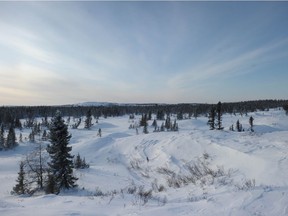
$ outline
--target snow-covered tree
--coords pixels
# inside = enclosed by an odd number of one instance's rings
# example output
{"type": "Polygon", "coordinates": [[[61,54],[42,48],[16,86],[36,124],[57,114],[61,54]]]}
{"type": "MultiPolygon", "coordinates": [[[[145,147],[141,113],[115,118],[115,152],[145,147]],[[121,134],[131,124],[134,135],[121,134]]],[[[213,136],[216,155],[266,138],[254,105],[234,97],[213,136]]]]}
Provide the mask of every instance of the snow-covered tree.
{"type": "Polygon", "coordinates": [[[52,120],[50,128],[50,132],[49,141],[52,143],[47,146],[47,150],[52,160],[48,163],[51,173],[54,178],[56,186],[56,193],[59,193],[61,189],[68,189],[76,187],[76,181],[78,180],[73,174],[73,157],[70,153],[73,148],[68,146],[71,136],[68,132],[67,126],[62,118],[60,111],[57,111],[55,116],[52,120]]]}

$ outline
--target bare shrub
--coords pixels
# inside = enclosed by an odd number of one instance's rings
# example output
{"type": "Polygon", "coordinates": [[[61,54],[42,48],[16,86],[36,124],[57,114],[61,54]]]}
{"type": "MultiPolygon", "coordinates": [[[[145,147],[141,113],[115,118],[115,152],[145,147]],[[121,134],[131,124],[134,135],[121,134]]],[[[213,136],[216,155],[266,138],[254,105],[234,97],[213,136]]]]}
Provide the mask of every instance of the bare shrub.
{"type": "Polygon", "coordinates": [[[137,188],[137,192],[133,195],[135,195],[135,199],[133,203],[136,204],[141,205],[145,205],[152,197],[152,189],[148,190],[144,190],[144,186],[142,185],[137,188]]]}
{"type": "Polygon", "coordinates": [[[141,169],[140,164],[141,164],[141,160],[139,159],[135,159],[134,157],[134,159],[130,161],[130,165],[132,169],[139,170],[141,169]]]}
{"type": "Polygon", "coordinates": [[[167,179],[167,182],[169,187],[180,188],[182,184],[183,180],[182,182],[182,177],[179,175],[173,174],[175,175],[173,175],[167,179]]]}
{"type": "Polygon", "coordinates": [[[155,180],[151,183],[151,186],[154,192],[160,192],[165,191],[165,187],[162,185],[158,185],[157,179],[153,179],[155,180]]]}
{"type": "Polygon", "coordinates": [[[96,187],[94,192],[93,195],[97,197],[106,195],[101,191],[102,190],[98,187],[96,187]]]}
{"type": "Polygon", "coordinates": [[[175,172],[169,169],[164,167],[159,167],[161,168],[157,168],[157,172],[161,174],[170,176],[175,175],[175,172]]]}
{"type": "Polygon", "coordinates": [[[188,201],[191,202],[197,202],[202,200],[206,200],[207,199],[207,195],[205,194],[198,196],[194,196],[188,197],[188,201]]]}
{"type": "Polygon", "coordinates": [[[236,187],[238,190],[242,190],[246,191],[250,190],[255,187],[255,179],[248,179],[244,181],[243,184],[239,185],[236,185],[236,187]]]}
{"type": "Polygon", "coordinates": [[[135,194],[137,190],[137,188],[135,184],[134,183],[133,181],[129,187],[128,185],[127,192],[129,194],[135,194]]]}

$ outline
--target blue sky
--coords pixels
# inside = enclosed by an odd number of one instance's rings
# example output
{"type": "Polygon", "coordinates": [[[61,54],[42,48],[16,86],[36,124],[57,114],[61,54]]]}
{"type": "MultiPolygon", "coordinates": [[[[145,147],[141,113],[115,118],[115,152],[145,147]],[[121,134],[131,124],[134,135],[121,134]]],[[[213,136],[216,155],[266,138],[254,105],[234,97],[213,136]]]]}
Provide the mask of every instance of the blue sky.
{"type": "Polygon", "coordinates": [[[288,14],[288,2],[0,2],[0,105],[43,105],[66,104],[90,101],[145,103],[151,102],[166,103],[186,103],[203,102],[211,103],[260,99],[288,99],[288,30],[287,26],[288,14]]]}

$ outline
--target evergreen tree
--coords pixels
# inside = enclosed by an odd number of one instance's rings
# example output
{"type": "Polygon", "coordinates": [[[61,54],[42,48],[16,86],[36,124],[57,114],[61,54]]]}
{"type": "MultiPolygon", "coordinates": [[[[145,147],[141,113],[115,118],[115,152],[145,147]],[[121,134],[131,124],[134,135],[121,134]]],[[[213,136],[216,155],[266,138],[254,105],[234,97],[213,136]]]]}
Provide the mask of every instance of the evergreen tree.
{"type": "Polygon", "coordinates": [[[98,130],[97,136],[101,137],[102,135],[102,131],[100,127],[98,130]]]}
{"type": "Polygon", "coordinates": [[[25,194],[27,189],[26,187],[25,180],[25,176],[24,165],[25,165],[23,161],[21,161],[19,167],[18,177],[16,181],[18,183],[13,188],[13,192],[19,195],[24,194],[25,194]]]}
{"type": "Polygon", "coordinates": [[[171,128],[171,120],[169,115],[167,115],[167,117],[165,121],[165,128],[168,130],[172,129],[171,128]]]}
{"type": "Polygon", "coordinates": [[[144,126],[147,125],[147,114],[142,114],[142,116],[140,122],[140,126],[144,126]]]}
{"type": "Polygon", "coordinates": [[[249,119],[250,129],[253,133],[254,132],[253,125],[254,118],[251,116],[249,119]]]}
{"type": "Polygon", "coordinates": [[[44,130],[42,136],[42,140],[45,141],[47,140],[47,132],[48,131],[44,130]]]}
{"type": "Polygon", "coordinates": [[[29,135],[29,141],[32,143],[36,142],[35,141],[35,134],[33,130],[32,130],[30,134],[29,135]]]}
{"type": "Polygon", "coordinates": [[[17,143],[16,142],[16,137],[14,128],[11,126],[10,125],[9,131],[7,137],[6,144],[6,148],[10,149],[15,147],[17,143]]]}
{"type": "Polygon", "coordinates": [[[53,176],[52,172],[48,172],[47,179],[45,183],[45,190],[46,194],[57,194],[61,191],[59,191],[59,187],[57,187],[57,186],[54,175],[53,176]]]}
{"type": "Polygon", "coordinates": [[[74,161],[74,165],[75,169],[80,169],[82,166],[82,162],[79,152],[78,155],[77,155],[75,160],[74,161]]]}
{"type": "Polygon", "coordinates": [[[159,120],[164,120],[164,111],[162,110],[158,110],[157,113],[156,117],[158,121],[159,120]]]}
{"type": "Polygon", "coordinates": [[[92,118],[91,109],[89,109],[86,114],[85,124],[84,128],[86,129],[90,129],[92,126],[92,118]]]}
{"type": "Polygon", "coordinates": [[[23,142],[23,137],[22,133],[20,133],[19,138],[19,142],[23,142]]]}
{"type": "Polygon", "coordinates": [[[163,131],[161,132],[165,131],[165,129],[164,122],[162,122],[161,126],[160,131],[163,131]]]}
{"type": "Polygon", "coordinates": [[[4,149],[5,148],[5,144],[4,131],[4,127],[2,123],[0,131],[0,150],[4,149]]]}
{"type": "Polygon", "coordinates": [[[50,168],[51,173],[55,181],[57,194],[61,189],[67,189],[72,188],[77,186],[76,184],[77,178],[73,176],[73,157],[70,153],[73,147],[68,147],[69,141],[71,137],[68,133],[67,126],[61,116],[61,112],[57,111],[55,116],[52,120],[50,128],[50,134],[49,141],[52,143],[48,145],[47,150],[51,158],[51,162],[48,164],[50,168]]]}
{"type": "Polygon", "coordinates": [[[147,121],[146,123],[143,127],[143,132],[144,134],[148,134],[149,133],[148,128],[148,126],[147,121]]]}
{"type": "Polygon", "coordinates": [[[183,112],[181,111],[177,113],[177,120],[183,120],[183,112]]]}
{"type": "Polygon", "coordinates": [[[216,113],[215,108],[216,107],[212,106],[208,117],[208,123],[206,123],[210,126],[210,130],[214,130],[215,128],[215,117],[216,113]]]}
{"type": "Polygon", "coordinates": [[[82,159],[80,156],[79,152],[78,155],[77,155],[75,160],[74,161],[74,165],[75,169],[82,169],[89,168],[89,164],[86,163],[85,158],[82,159]]]}
{"type": "Polygon", "coordinates": [[[222,123],[222,103],[220,102],[218,102],[216,110],[217,114],[217,121],[216,126],[217,124],[217,130],[223,130],[222,123]]]}
{"type": "Polygon", "coordinates": [[[15,121],[15,125],[14,123],[15,127],[16,128],[17,128],[21,130],[22,128],[22,124],[19,118],[16,118],[15,121]]]}
{"type": "Polygon", "coordinates": [[[150,110],[148,114],[148,119],[146,120],[151,120],[152,118],[152,112],[150,110]]]}
{"type": "Polygon", "coordinates": [[[154,126],[152,127],[157,128],[157,123],[156,119],[154,119],[152,125],[150,126],[154,126]]]}
{"type": "Polygon", "coordinates": [[[178,131],[178,122],[177,124],[176,120],[175,118],[172,128],[173,131],[178,131]]]}
{"type": "Polygon", "coordinates": [[[286,111],[286,115],[288,115],[288,104],[284,104],[286,105],[283,105],[283,109],[286,111]]]}
{"type": "Polygon", "coordinates": [[[236,125],[236,130],[239,132],[243,131],[242,130],[242,126],[239,121],[240,120],[237,120],[236,125]]]}

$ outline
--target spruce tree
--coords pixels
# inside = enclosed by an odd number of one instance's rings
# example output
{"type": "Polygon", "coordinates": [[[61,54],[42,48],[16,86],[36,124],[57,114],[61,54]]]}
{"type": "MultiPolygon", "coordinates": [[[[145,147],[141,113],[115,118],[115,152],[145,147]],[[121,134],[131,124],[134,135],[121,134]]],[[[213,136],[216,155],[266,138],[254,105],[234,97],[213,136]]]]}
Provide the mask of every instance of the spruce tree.
{"type": "Polygon", "coordinates": [[[218,102],[216,110],[217,114],[217,121],[216,126],[217,124],[217,130],[223,130],[222,123],[222,103],[220,102],[218,102]]]}
{"type": "Polygon", "coordinates": [[[4,127],[2,123],[0,131],[0,150],[4,149],[5,145],[4,131],[4,127]]]}
{"type": "Polygon", "coordinates": [[[208,123],[206,123],[210,126],[210,130],[214,130],[215,128],[215,117],[216,113],[215,108],[216,107],[212,106],[210,111],[208,119],[208,123]]]}
{"type": "Polygon", "coordinates": [[[24,166],[24,162],[22,161],[21,160],[19,167],[18,177],[16,181],[18,183],[13,188],[13,192],[19,195],[24,194],[26,193],[25,176],[24,166]]]}
{"type": "Polygon", "coordinates": [[[239,132],[243,131],[242,130],[242,126],[239,121],[240,120],[237,120],[236,125],[236,130],[239,132]]]}
{"type": "Polygon", "coordinates": [[[251,116],[249,119],[250,129],[253,133],[254,132],[253,125],[254,118],[251,116]]]}
{"type": "Polygon", "coordinates": [[[58,194],[59,192],[59,188],[57,187],[54,175],[50,172],[48,172],[47,179],[45,183],[45,190],[46,194],[58,194]]]}
{"type": "Polygon", "coordinates": [[[16,142],[16,138],[15,131],[13,127],[14,126],[10,126],[9,131],[7,137],[6,144],[6,148],[10,149],[15,147],[17,143],[16,142]]]}
{"type": "Polygon", "coordinates": [[[143,127],[143,132],[144,134],[148,134],[149,133],[148,128],[148,123],[146,122],[143,127]]]}
{"type": "Polygon", "coordinates": [[[85,124],[84,128],[85,126],[85,129],[90,129],[92,126],[92,117],[91,110],[89,109],[86,114],[85,124]]]}
{"type": "Polygon", "coordinates": [[[73,148],[68,146],[71,135],[68,134],[68,130],[67,126],[62,118],[60,111],[57,111],[55,116],[52,120],[50,128],[50,132],[49,141],[52,143],[48,145],[47,150],[52,160],[48,164],[49,167],[54,179],[57,193],[62,189],[68,189],[73,188],[77,186],[76,184],[77,178],[73,176],[73,157],[70,153],[73,148]]]}

